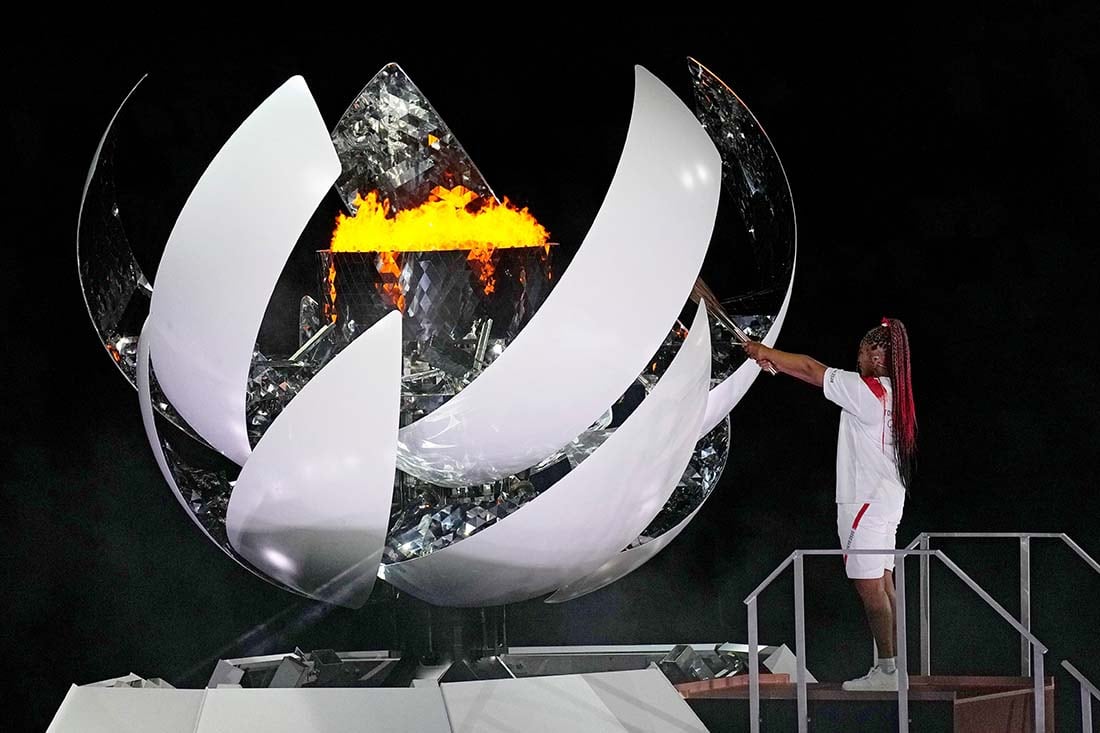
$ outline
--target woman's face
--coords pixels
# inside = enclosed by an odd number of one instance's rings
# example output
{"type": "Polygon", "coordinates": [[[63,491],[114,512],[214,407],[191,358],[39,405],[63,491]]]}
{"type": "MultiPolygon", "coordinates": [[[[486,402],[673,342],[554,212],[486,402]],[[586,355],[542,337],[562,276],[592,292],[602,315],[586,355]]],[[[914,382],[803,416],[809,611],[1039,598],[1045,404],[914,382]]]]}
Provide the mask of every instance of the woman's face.
{"type": "Polygon", "coordinates": [[[860,374],[864,376],[885,376],[885,349],[880,346],[872,346],[868,341],[861,341],[857,357],[857,368],[860,374]]]}

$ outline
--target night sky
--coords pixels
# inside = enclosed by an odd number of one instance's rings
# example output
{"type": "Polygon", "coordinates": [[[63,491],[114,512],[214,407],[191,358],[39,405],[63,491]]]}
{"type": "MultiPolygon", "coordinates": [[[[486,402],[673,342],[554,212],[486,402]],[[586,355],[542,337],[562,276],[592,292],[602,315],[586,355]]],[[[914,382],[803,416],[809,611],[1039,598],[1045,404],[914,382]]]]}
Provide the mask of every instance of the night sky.
{"type": "MultiPolygon", "coordinates": [[[[557,30],[552,18],[514,23],[533,38],[483,30],[467,36],[440,18],[318,18],[369,39],[350,51],[328,31],[135,41],[115,28],[95,29],[78,44],[15,44],[3,48],[8,233],[0,276],[5,296],[2,462],[8,712],[18,729],[44,730],[69,686],[133,672],[201,687],[218,658],[317,648],[423,650],[428,606],[380,586],[362,610],[333,609],[281,592],[232,563],[193,526],[162,480],[144,436],[136,395],[99,347],[80,294],[73,246],[81,188],[98,139],[120,101],[140,75],[172,114],[149,118],[141,133],[165,146],[118,176],[136,216],[132,237],[149,274],[181,204],[213,154],[254,107],[291,75],[303,74],[330,126],[375,70],[398,61],[448,122],[497,193],[530,207],[567,251],[582,240],[614,171],[631,112],[632,64],[641,63],[687,99],[691,91],[684,57],[695,56],[732,86],[763,124],[784,162],[798,214],[798,263],[791,306],[778,346],[853,369],[859,337],[884,315],[903,319],[910,331],[920,436],[919,472],[897,538],[903,545],[922,531],[1064,531],[1100,558],[1100,502],[1096,482],[1098,229],[1100,194],[1100,6],[1086,2],[1060,10],[1040,2],[987,17],[913,15],[889,19],[848,16],[748,17],[732,10],[697,27],[643,15],[617,29],[557,30]]],[[[549,606],[536,600],[507,607],[511,645],[744,641],[744,596],[795,548],[835,547],[834,468],[838,409],[802,382],[763,375],[733,414],[732,453],[720,486],[691,526],[656,559],[615,585],[568,604],[549,606]]],[[[1033,549],[1033,629],[1050,648],[1048,671],[1065,657],[1100,682],[1100,580],[1060,544],[1037,541],[1033,549]]],[[[934,673],[1019,674],[1016,634],[943,569],[933,577],[934,673]]],[[[809,668],[822,680],[860,675],[870,665],[870,643],[858,601],[835,558],[808,560],[809,668]]],[[[1011,540],[938,545],[1012,611],[1017,609],[1017,549],[1011,540]]],[[[791,585],[785,578],[762,598],[761,641],[792,644],[791,585]]],[[[1076,715],[1076,689],[1059,673],[1060,715],[1076,715]]],[[[911,657],[916,660],[916,561],[910,561],[911,657]]],[[[710,267],[737,267],[736,251],[711,256],[710,267]]]]}

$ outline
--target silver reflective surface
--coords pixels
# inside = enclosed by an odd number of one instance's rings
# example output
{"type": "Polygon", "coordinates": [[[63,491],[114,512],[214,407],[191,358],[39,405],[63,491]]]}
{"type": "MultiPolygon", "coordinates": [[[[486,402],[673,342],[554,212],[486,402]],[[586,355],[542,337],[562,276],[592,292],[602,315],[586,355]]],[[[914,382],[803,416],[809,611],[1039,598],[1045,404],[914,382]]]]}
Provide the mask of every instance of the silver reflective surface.
{"type": "Polygon", "coordinates": [[[382,68],[367,84],[338,121],[332,132],[332,139],[343,166],[343,172],[336,182],[336,188],[349,209],[353,211],[356,195],[376,190],[398,210],[415,207],[426,201],[431,190],[439,185],[449,189],[461,185],[481,196],[495,197],[488,184],[452,132],[426,98],[399,66],[392,63],[382,68]]]}
{"type": "MultiPolygon", "coordinates": [[[[723,305],[734,317],[763,314],[772,319],[777,314],[789,284],[795,256],[795,220],[792,196],[780,159],[762,127],[744,102],[719,78],[696,60],[689,58],[688,64],[696,106],[696,115],[719,151],[722,161],[724,195],[720,203],[719,220],[728,220],[730,226],[717,229],[712,246],[733,247],[737,261],[736,278],[717,291],[723,305]]],[[[713,287],[720,283],[711,281],[721,274],[707,271],[707,280],[713,287]]]]}
{"type": "Polygon", "coordinates": [[[78,214],[77,253],[79,277],[89,314],[103,344],[117,366],[131,384],[136,386],[136,348],[137,336],[148,312],[151,288],[135,259],[122,222],[122,215],[115,189],[114,160],[117,143],[115,121],[144,79],[144,75],[126,96],[108,124],[90,166],[78,214]]]}
{"type": "Polygon", "coordinates": [[[636,547],[654,539],[676,526],[707,499],[718,483],[728,459],[730,443],[730,420],[728,415],[722,422],[699,440],[688,465],[675,490],[660,512],[626,549],[636,547]]]}
{"type": "MultiPolygon", "coordinates": [[[[246,404],[249,438],[252,446],[300,389],[341,349],[397,305],[392,299],[395,290],[404,300],[402,424],[408,424],[436,409],[474,380],[512,341],[555,284],[547,250],[538,247],[494,251],[498,276],[493,294],[483,292],[464,252],[402,252],[394,256],[391,270],[379,265],[381,253],[319,253],[317,289],[299,299],[296,351],[270,356],[254,351],[246,404]]],[[[735,236],[729,237],[748,273],[733,290],[718,290],[732,320],[757,340],[769,330],[789,281],[794,252],[793,206],[779,159],[756,119],[730,89],[694,60],[690,65],[699,118],[722,157],[724,194],[720,205],[735,212],[735,236]]],[[[331,132],[344,169],[336,188],[350,209],[357,194],[377,189],[399,208],[421,204],[433,187],[462,185],[484,196],[495,196],[449,128],[399,67],[389,64],[370,81],[331,132]]],[[[442,549],[512,514],[579,465],[609,437],[652,388],[682,343],[687,330],[678,322],[635,385],[600,420],[553,455],[529,469],[486,485],[442,489],[398,471],[383,563],[398,562],[442,549]]],[[[81,281],[93,323],[122,372],[133,382],[137,331],[148,310],[150,288],[132,255],[114,192],[112,157],[115,143],[110,125],[93,162],[82,203],[77,242],[81,281]]],[[[185,449],[186,437],[162,439],[168,463],[193,515],[225,551],[236,557],[225,536],[225,512],[237,473],[217,456],[208,461],[185,449]]],[[[696,509],[716,487],[729,454],[729,418],[700,439],[674,494],[630,548],[657,538],[696,509]]],[[[717,319],[711,322],[714,384],[729,376],[745,359],[728,329],[717,319]]],[[[158,410],[186,432],[188,428],[158,391],[153,379],[153,401],[158,410]]]]}
{"type": "MultiPolygon", "coordinates": [[[[125,97],[108,124],[90,164],[78,214],[76,247],[79,280],[89,315],[100,339],[111,359],[130,384],[136,388],[138,336],[149,312],[152,287],[135,258],[123,222],[123,215],[116,192],[115,157],[118,143],[116,122],[146,77],[144,75],[125,97]]],[[[153,407],[172,424],[195,440],[206,444],[169,404],[157,387],[153,389],[153,407]]]]}
{"type": "Polygon", "coordinates": [[[458,489],[445,489],[424,484],[405,474],[400,474],[398,491],[403,494],[409,490],[400,484],[406,481],[414,486],[411,500],[397,504],[391,518],[392,524],[383,557],[383,563],[398,562],[427,554],[455,543],[504,518],[538,495],[538,491],[532,482],[516,477],[511,477],[488,485],[458,489]]]}
{"type": "Polygon", "coordinates": [[[406,342],[431,342],[443,349],[474,334],[476,339],[487,326],[486,338],[496,340],[497,353],[511,342],[549,294],[554,281],[550,255],[552,247],[494,248],[488,256],[493,267],[491,287],[481,280],[480,269],[472,265],[470,250],[390,252],[336,252],[325,250],[318,252],[322,312],[335,324],[355,323],[354,330],[341,329],[346,342],[394,309],[403,311],[403,337],[406,342]]]}
{"type": "MultiPolygon", "coordinates": [[[[494,273],[491,287],[486,287],[479,264],[466,250],[419,252],[319,252],[321,314],[315,328],[326,321],[334,324],[333,342],[337,351],[388,312],[399,308],[403,314],[402,425],[406,425],[433,411],[468,385],[506,348],[542,303],[555,283],[548,246],[493,249],[489,254],[494,273]]],[[[356,196],[375,191],[397,211],[421,206],[437,186],[449,189],[461,185],[481,197],[496,198],[490,186],[438,112],[397,64],[387,64],[365,85],[333,128],[332,139],[344,169],[335,186],[348,209],[354,211],[356,196]]],[[[313,360],[319,367],[330,353],[323,352],[313,360]]]]}
{"type": "MultiPolygon", "coordinates": [[[[270,359],[258,351],[254,351],[247,387],[246,410],[246,422],[250,446],[254,448],[273,421],[317,372],[323,362],[308,358],[303,360],[281,359],[270,359]]],[[[308,355],[326,359],[334,352],[330,349],[317,348],[308,355]]]]}

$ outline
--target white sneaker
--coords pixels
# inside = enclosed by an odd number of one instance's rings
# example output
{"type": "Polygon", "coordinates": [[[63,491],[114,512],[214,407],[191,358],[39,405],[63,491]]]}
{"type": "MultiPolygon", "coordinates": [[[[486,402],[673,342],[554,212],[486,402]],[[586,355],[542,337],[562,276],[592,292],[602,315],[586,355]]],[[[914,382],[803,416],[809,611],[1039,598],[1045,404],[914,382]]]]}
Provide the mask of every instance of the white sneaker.
{"type": "Polygon", "coordinates": [[[847,681],[842,684],[842,689],[846,691],[898,691],[898,676],[896,672],[888,674],[875,665],[865,676],[847,681]]]}

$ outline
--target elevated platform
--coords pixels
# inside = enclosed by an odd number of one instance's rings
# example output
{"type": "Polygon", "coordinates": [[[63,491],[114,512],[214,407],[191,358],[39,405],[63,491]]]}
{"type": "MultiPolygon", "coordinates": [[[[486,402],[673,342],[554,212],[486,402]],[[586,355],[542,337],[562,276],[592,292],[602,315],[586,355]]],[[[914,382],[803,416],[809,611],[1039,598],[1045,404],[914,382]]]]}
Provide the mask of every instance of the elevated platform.
{"type": "MultiPolygon", "coordinates": [[[[1031,733],[1032,729],[1032,681],[1030,677],[929,676],[910,676],[909,692],[911,729],[925,731],[1031,733]]],[[[841,689],[841,683],[807,684],[811,731],[869,730],[896,731],[897,697],[896,692],[852,692],[841,689]]],[[[676,684],[676,688],[711,730],[747,730],[748,675],[734,677],[676,684]]],[[[794,730],[796,687],[787,674],[760,674],[761,731],[794,730]]],[[[1054,679],[1047,676],[1045,683],[1046,711],[1046,731],[1054,731],[1054,679]]]]}

